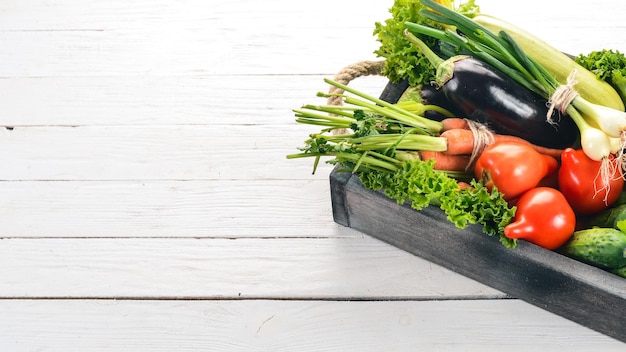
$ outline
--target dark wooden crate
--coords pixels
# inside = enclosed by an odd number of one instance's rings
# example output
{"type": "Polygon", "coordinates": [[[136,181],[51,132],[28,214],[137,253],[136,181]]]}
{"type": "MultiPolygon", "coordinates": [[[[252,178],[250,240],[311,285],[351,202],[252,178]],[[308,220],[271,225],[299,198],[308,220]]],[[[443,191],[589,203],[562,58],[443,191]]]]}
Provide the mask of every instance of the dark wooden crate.
{"type": "MultiPolygon", "coordinates": [[[[408,204],[402,205],[382,193],[365,189],[357,176],[334,168],[330,176],[330,185],[334,222],[350,227],[425,259],[539,307],[626,343],[626,279],[524,241],[519,241],[516,249],[507,249],[494,237],[490,237],[483,233],[481,226],[472,226],[460,230],[447,220],[444,212],[436,207],[428,207],[420,211],[413,210],[408,204]]],[[[392,100],[400,87],[388,86],[381,96],[387,100],[392,100]]]]}

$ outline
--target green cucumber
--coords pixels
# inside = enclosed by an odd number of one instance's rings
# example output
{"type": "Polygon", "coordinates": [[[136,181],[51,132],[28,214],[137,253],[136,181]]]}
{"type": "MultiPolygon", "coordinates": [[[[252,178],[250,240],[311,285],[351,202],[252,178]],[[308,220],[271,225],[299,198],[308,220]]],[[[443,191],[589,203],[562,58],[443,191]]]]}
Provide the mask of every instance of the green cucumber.
{"type": "Polygon", "coordinates": [[[626,204],[621,204],[600,212],[588,217],[579,219],[581,229],[585,229],[594,227],[607,228],[612,228],[619,229],[617,225],[619,221],[626,220],[626,204]]]}
{"type": "Polygon", "coordinates": [[[626,234],[614,228],[599,228],[594,228],[576,231],[568,241],[559,250],[560,253],[591,265],[607,270],[614,270],[626,266],[626,234]]]}

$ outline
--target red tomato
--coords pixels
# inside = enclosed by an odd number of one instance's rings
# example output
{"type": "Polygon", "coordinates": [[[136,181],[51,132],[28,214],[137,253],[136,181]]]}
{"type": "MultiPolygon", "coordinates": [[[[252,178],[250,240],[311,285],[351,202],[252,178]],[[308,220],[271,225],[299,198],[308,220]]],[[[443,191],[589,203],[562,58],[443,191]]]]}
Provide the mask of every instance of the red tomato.
{"type": "Polygon", "coordinates": [[[610,158],[604,161],[611,167],[609,174],[609,178],[603,180],[600,173],[603,162],[590,159],[582,150],[577,150],[570,148],[566,148],[561,155],[561,160],[562,164],[558,173],[558,182],[559,188],[574,210],[578,214],[589,215],[604,210],[614,203],[619,198],[624,186],[624,180],[619,166],[616,159],[610,158]]]}
{"type": "Polygon", "coordinates": [[[504,235],[509,238],[516,239],[523,239],[549,250],[555,250],[561,246],[573,235],[576,225],[576,216],[573,210],[561,192],[551,187],[536,187],[524,193],[518,200],[516,213],[514,221],[506,226],[504,230],[504,235]]]}
{"type": "Polygon", "coordinates": [[[474,169],[474,173],[477,179],[482,180],[485,186],[490,190],[494,186],[502,193],[505,200],[511,200],[516,198],[525,192],[537,186],[541,180],[550,174],[556,171],[558,167],[558,163],[555,158],[542,154],[527,145],[514,142],[496,142],[486,147],[477,160],[474,169]]]}

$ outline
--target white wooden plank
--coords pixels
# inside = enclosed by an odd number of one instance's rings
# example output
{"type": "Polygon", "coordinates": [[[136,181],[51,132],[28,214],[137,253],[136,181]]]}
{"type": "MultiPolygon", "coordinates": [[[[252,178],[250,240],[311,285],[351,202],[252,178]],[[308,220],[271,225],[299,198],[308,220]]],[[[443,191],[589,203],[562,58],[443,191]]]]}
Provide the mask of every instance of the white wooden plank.
{"type": "Polygon", "coordinates": [[[53,352],[82,352],[115,351],[143,352],[174,351],[358,351],[368,352],[389,351],[442,351],[513,352],[566,350],[572,352],[602,351],[606,352],[623,351],[624,344],[517,300],[475,301],[343,301],[133,301],[118,300],[98,301],[68,300],[1,300],[0,305],[0,344],[4,350],[15,352],[43,350],[53,352]]]}
{"type": "Polygon", "coordinates": [[[83,76],[153,75],[242,74],[326,74],[335,72],[337,68],[355,61],[375,58],[372,52],[377,46],[369,28],[361,29],[346,28],[339,31],[333,28],[314,30],[307,28],[298,30],[286,29],[280,31],[262,28],[245,30],[234,30],[235,34],[226,34],[208,26],[203,28],[184,30],[175,29],[164,32],[163,28],[139,31],[135,29],[102,31],[12,31],[0,32],[0,46],[11,49],[0,52],[0,77],[83,76]],[[331,42],[326,50],[310,50],[311,42],[331,42]],[[283,36],[289,32],[288,38],[282,41],[285,46],[277,46],[277,36],[283,36]],[[341,43],[343,36],[355,39],[341,43]],[[335,50],[342,55],[332,55],[335,50]]]}
{"type": "MultiPolygon", "coordinates": [[[[339,65],[373,57],[373,52],[378,46],[372,34],[375,20],[386,18],[386,6],[374,7],[355,6],[357,1],[340,6],[328,0],[313,6],[302,7],[295,2],[280,0],[269,2],[230,2],[225,6],[199,2],[152,5],[141,3],[136,7],[129,8],[126,4],[114,2],[103,10],[98,11],[102,6],[88,7],[81,2],[75,4],[80,9],[68,11],[72,13],[90,12],[92,18],[97,13],[105,22],[115,20],[114,28],[88,24],[66,30],[47,30],[54,24],[43,25],[44,30],[29,30],[28,25],[19,24],[19,20],[8,25],[13,29],[0,32],[0,45],[13,49],[0,53],[0,61],[11,68],[0,68],[0,77],[28,76],[86,75],[90,76],[130,74],[152,75],[177,74],[221,74],[332,73],[339,65]],[[356,7],[366,9],[370,14],[366,16],[351,10],[356,7]],[[345,23],[345,16],[367,21],[367,25],[360,24],[354,19],[345,23]],[[327,50],[319,50],[314,43],[328,43],[327,50]],[[121,12],[122,19],[114,17],[121,12]],[[371,14],[383,14],[374,18],[371,14]]],[[[27,12],[18,11],[17,17],[24,16],[27,12]]],[[[30,23],[40,29],[35,21],[30,23]]],[[[57,11],[69,5],[62,5],[57,11]]],[[[42,13],[47,6],[37,12],[42,13]]]]}
{"type": "Polygon", "coordinates": [[[216,123],[207,125],[115,126],[63,127],[20,127],[9,129],[0,129],[0,163],[11,166],[0,169],[0,180],[143,180],[278,179],[327,179],[332,166],[324,163],[331,158],[324,158],[318,171],[312,177],[314,158],[286,159],[288,154],[298,153],[310,133],[319,132],[321,127],[291,124],[262,126],[241,126],[221,125],[216,123]]]}
{"type": "Polygon", "coordinates": [[[318,0],[303,7],[289,0],[267,0],[261,3],[253,1],[235,0],[231,1],[211,0],[185,0],[163,1],[135,0],[131,3],[124,1],[74,0],[23,0],[18,2],[3,3],[1,8],[3,20],[0,24],[0,31],[69,30],[105,30],[123,28],[162,26],[167,29],[174,27],[194,28],[212,26],[222,29],[272,27],[287,30],[293,27],[316,28],[324,26],[336,28],[372,27],[371,17],[381,21],[387,18],[387,10],[391,3],[379,2],[364,6],[357,0],[349,0],[338,2],[331,0],[318,0]],[[51,17],[51,13],[58,14],[51,17]]]}
{"type": "Polygon", "coordinates": [[[283,299],[420,299],[458,299],[499,298],[506,297],[503,293],[369,237],[346,238],[212,239],[133,238],[111,239],[5,239],[0,242],[0,298],[26,297],[69,298],[214,299],[272,298],[283,299]]]}
{"type": "MultiPolygon", "coordinates": [[[[285,124],[293,121],[291,110],[306,103],[325,104],[325,99],[316,97],[317,91],[327,92],[329,87],[323,82],[323,78],[332,78],[334,75],[271,75],[267,76],[231,75],[215,75],[211,76],[195,75],[189,76],[50,77],[24,78],[10,78],[0,79],[0,126],[59,125],[72,126],[95,125],[150,125],[213,124],[228,125],[285,124]]],[[[350,86],[372,95],[378,95],[386,85],[387,79],[378,75],[355,79],[350,86]]],[[[333,69],[337,72],[352,62],[345,62],[333,69]]]]}
{"type": "MultiPolygon", "coordinates": [[[[302,7],[294,2],[280,1],[266,5],[261,3],[253,8],[228,7],[223,13],[214,16],[212,6],[182,6],[181,10],[172,12],[169,5],[148,12],[148,17],[158,19],[146,22],[135,12],[126,10],[133,20],[119,23],[124,27],[112,29],[80,30],[6,30],[0,33],[0,46],[8,49],[0,52],[0,77],[7,77],[134,75],[211,74],[280,74],[331,73],[341,66],[355,61],[374,58],[373,51],[379,46],[372,34],[374,22],[389,17],[382,5],[368,17],[370,25],[364,26],[356,21],[356,27],[343,24],[336,28],[333,24],[344,23],[346,17],[367,18],[349,13],[350,5],[329,10],[329,2],[313,7],[302,7]],[[187,20],[178,22],[159,21],[172,13],[179,13],[187,20]],[[197,17],[186,18],[193,12],[197,17]],[[316,9],[313,13],[302,12],[316,9]]],[[[617,15],[612,22],[605,15],[602,22],[588,22],[587,4],[558,8],[560,14],[550,21],[528,14],[527,18],[537,18],[532,22],[524,22],[508,7],[505,18],[533,30],[562,50],[575,53],[606,47],[623,50],[624,46],[619,39],[625,30],[617,15]],[[588,36],[593,27],[594,37],[588,36]],[[589,23],[587,28],[580,23],[589,23]]],[[[543,13],[553,13],[542,2],[540,7],[522,6],[529,9],[542,8],[543,13]]],[[[104,11],[103,17],[115,15],[114,11],[104,11]]],[[[494,14],[504,14],[502,7],[494,14]]],[[[87,7],[81,11],[92,11],[87,7]]]]}
{"type": "Polygon", "coordinates": [[[271,181],[250,180],[234,181],[225,180],[209,181],[132,181],[84,181],[0,182],[0,220],[2,237],[164,237],[294,237],[360,236],[356,232],[333,223],[328,180],[271,181]]]}

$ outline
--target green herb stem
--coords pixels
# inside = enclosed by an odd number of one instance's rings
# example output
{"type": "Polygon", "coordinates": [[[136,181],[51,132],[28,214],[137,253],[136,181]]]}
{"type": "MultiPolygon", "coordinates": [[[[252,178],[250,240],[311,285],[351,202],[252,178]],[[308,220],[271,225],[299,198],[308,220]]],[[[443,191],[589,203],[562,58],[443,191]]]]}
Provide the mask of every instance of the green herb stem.
{"type": "Polygon", "coordinates": [[[414,121],[410,124],[416,127],[423,127],[427,130],[433,133],[441,132],[442,126],[441,122],[431,120],[419,115],[413,114],[395,105],[347,86],[330,79],[325,79],[324,81],[329,84],[357,96],[371,103],[367,103],[351,97],[345,96],[346,102],[357,105],[368,107],[374,111],[387,111],[385,110],[381,110],[377,105],[387,108],[391,112],[386,112],[386,114],[393,115],[401,121],[404,120],[401,116],[405,116],[414,121]]]}
{"type": "Polygon", "coordinates": [[[298,109],[294,109],[293,111],[298,119],[302,119],[303,120],[298,122],[304,122],[305,119],[309,121],[321,121],[327,122],[331,125],[334,125],[342,127],[348,127],[356,120],[353,118],[344,118],[336,116],[313,113],[314,112],[298,109]]]}
{"type": "Polygon", "coordinates": [[[396,149],[417,151],[422,150],[441,152],[447,151],[447,140],[443,137],[438,137],[425,135],[421,135],[405,133],[406,134],[387,134],[373,135],[351,139],[350,142],[354,144],[357,150],[375,150],[391,148],[396,149]]]}

